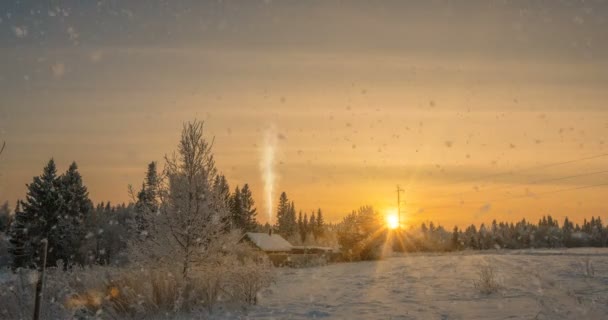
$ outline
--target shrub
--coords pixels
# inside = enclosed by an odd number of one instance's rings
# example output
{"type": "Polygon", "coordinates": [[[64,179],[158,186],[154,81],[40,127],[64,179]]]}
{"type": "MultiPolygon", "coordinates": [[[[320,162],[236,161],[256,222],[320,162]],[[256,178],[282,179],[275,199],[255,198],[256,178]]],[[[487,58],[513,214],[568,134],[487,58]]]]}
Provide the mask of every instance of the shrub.
{"type": "Polygon", "coordinates": [[[474,281],[474,287],[480,292],[484,294],[489,294],[497,292],[500,288],[500,285],[497,280],[495,268],[489,263],[480,266],[478,272],[478,279],[474,281]]]}

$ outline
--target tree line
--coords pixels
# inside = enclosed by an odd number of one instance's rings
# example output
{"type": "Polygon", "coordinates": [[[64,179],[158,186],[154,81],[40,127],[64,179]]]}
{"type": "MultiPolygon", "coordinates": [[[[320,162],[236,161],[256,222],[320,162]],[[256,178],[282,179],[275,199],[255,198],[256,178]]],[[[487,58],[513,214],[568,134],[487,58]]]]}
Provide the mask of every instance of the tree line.
{"type": "Polygon", "coordinates": [[[382,215],[369,206],[364,206],[348,215],[336,226],[338,241],[345,260],[367,260],[381,258],[383,250],[387,248],[387,241],[392,251],[403,252],[442,252],[466,250],[551,248],[596,247],[608,247],[608,225],[604,225],[600,217],[593,217],[589,220],[585,219],[582,225],[576,224],[566,217],[561,225],[550,215],[542,217],[536,224],[523,219],[517,222],[499,222],[495,220],[489,225],[481,223],[478,228],[474,223],[462,230],[455,226],[450,232],[440,225],[430,222],[426,222],[419,225],[404,229],[392,230],[387,229],[382,215]]]}
{"type": "Polygon", "coordinates": [[[315,211],[311,212],[310,217],[300,209],[296,219],[296,210],[294,201],[290,201],[287,196],[286,192],[282,192],[279,198],[276,213],[277,211],[277,222],[276,227],[278,232],[287,238],[297,240],[302,243],[305,243],[312,238],[313,242],[319,239],[325,234],[325,223],[322,211],[320,208],[315,211]]]}
{"type": "MultiPolygon", "coordinates": [[[[27,192],[24,200],[18,200],[13,214],[7,202],[0,206],[0,231],[8,235],[9,243],[8,252],[11,257],[13,269],[39,267],[41,258],[41,241],[45,238],[48,242],[47,267],[62,265],[66,270],[76,265],[105,264],[128,260],[126,249],[130,241],[138,237],[150,236],[153,217],[164,210],[168,210],[168,206],[162,206],[177,192],[176,188],[182,181],[168,181],[177,178],[180,173],[170,172],[179,168],[176,164],[168,170],[158,171],[156,161],[149,164],[140,190],[133,193],[133,201],[128,204],[113,205],[109,202],[102,202],[96,205],[90,200],[87,188],[75,162],[71,164],[65,173],[58,175],[55,160],[50,159],[40,175],[27,185],[27,192]]],[[[221,209],[226,211],[221,220],[222,232],[227,233],[233,230],[238,230],[244,232],[257,230],[261,228],[256,219],[257,213],[252,193],[248,184],[237,186],[231,193],[226,177],[216,172],[212,164],[207,163],[208,168],[200,167],[189,183],[200,184],[200,171],[207,171],[209,184],[207,194],[213,196],[213,210],[206,208],[211,212],[221,209]]],[[[203,197],[202,191],[204,186],[198,185],[199,196],[203,197]]],[[[202,127],[190,128],[195,129],[202,133],[202,127]]]]}

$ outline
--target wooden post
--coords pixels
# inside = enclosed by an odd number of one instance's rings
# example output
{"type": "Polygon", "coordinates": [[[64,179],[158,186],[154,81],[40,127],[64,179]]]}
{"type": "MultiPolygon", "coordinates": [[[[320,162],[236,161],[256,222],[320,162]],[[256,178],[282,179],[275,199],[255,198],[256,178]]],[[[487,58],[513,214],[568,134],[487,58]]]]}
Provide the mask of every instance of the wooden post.
{"type": "Polygon", "coordinates": [[[48,246],[48,240],[44,238],[41,242],[43,245],[42,261],[42,265],[38,279],[36,285],[35,303],[34,310],[33,320],[39,320],[41,302],[42,298],[45,272],[46,266],[48,246]]]}

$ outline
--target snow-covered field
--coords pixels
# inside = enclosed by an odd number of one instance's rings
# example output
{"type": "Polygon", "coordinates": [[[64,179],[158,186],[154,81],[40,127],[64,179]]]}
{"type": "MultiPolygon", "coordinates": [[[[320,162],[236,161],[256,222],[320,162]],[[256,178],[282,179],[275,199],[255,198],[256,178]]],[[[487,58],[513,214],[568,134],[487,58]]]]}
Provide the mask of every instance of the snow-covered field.
{"type": "Polygon", "coordinates": [[[380,261],[336,264],[323,267],[300,269],[279,269],[276,283],[260,297],[259,305],[250,309],[246,315],[231,316],[235,318],[264,319],[308,319],[313,318],[336,319],[608,319],[608,249],[570,249],[566,250],[527,250],[478,253],[474,252],[443,254],[414,254],[390,258],[380,261]],[[474,284],[479,278],[479,267],[485,263],[494,266],[501,287],[498,292],[487,295],[480,293],[474,284]]]}

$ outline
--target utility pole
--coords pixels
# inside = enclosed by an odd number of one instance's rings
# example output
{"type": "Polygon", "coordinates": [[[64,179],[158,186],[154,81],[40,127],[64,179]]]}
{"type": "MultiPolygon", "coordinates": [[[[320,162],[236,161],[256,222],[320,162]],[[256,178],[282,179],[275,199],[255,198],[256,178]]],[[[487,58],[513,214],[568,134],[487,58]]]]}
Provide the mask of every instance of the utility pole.
{"type": "Polygon", "coordinates": [[[405,190],[401,189],[400,185],[397,185],[397,201],[398,219],[399,227],[401,227],[401,206],[400,193],[405,190]]]}

